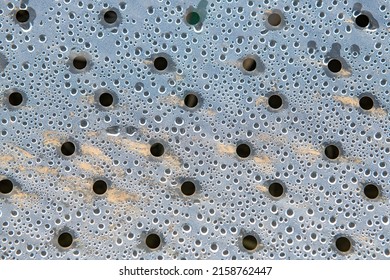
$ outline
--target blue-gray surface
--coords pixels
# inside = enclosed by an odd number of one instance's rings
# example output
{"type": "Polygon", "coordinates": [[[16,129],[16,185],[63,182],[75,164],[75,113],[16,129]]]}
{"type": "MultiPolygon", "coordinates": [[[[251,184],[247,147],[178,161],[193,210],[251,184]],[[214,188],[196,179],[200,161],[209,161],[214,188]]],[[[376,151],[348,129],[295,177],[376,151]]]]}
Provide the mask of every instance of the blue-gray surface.
{"type": "Polygon", "coordinates": [[[254,0],[153,0],[116,1],[112,0],[32,0],[0,2],[0,214],[0,259],[385,259],[390,257],[389,195],[390,134],[389,63],[390,1],[254,0]]]}

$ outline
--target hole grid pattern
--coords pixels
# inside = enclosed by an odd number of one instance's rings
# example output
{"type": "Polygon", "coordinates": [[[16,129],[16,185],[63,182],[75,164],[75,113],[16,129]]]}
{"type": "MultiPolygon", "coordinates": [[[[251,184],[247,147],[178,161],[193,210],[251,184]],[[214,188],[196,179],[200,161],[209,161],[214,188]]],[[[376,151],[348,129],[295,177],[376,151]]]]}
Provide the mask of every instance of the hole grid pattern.
{"type": "Polygon", "coordinates": [[[0,2],[0,16],[0,75],[3,106],[0,111],[0,220],[1,228],[0,259],[362,259],[386,259],[390,258],[389,185],[390,140],[389,125],[390,96],[388,86],[390,53],[388,49],[389,7],[382,1],[276,1],[200,1],[195,7],[174,1],[155,1],[149,5],[134,5],[126,1],[43,1],[30,1],[22,6],[16,1],[0,2]],[[93,188],[97,178],[107,178],[106,187],[93,188]],[[190,178],[194,187],[182,189],[183,178],[190,178]],[[10,97],[17,90],[23,93],[22,101],[10,97]],[[248,148],[239,156],[238,145],[245,144],[248,148]],[[110,89],[111,98],[102,97],[103,89],[110,89]],[[360,15],[368,16],[368,24],[361,24],[360,15]],[[18,13],[25,10],[30,14],[27,19],[18,13]]]}

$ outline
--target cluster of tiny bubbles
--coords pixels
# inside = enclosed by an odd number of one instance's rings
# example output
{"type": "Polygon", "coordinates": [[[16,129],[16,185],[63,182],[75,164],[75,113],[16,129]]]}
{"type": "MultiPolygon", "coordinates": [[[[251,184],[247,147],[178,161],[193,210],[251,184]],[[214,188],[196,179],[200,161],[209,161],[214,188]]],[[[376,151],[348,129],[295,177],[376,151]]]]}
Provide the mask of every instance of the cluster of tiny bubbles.
{"type": "Polygon", "coordinates": [[[0,259],[359,259],[385,259],[390,257],[389,186],[388,164],[390,157],[388,66],[389,7],[379,1],[305,1],[201,0],[196,2],[156,0],[138,4],[129,2],[80,0],[46,1],[9,1],[0,3],[0,218],[0,259]]]}

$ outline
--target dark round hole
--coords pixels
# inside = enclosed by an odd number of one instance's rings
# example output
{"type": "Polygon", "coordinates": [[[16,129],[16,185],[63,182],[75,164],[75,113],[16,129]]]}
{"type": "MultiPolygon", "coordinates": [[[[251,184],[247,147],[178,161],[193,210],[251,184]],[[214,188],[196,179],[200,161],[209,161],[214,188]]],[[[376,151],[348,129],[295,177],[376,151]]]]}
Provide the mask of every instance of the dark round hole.
{"type": "Polygon", "coordinates": [[[84,69],[87,65],[87,61],[85,57],[81,56],[76,56],[78,57],[75,57],[73,61],[73,65],[75,68],[80,70],[84,69]]]}
{"type": "Polygon", "coordinates": [[[30,15],[28,11],[26,10],[19,10],[16,14],[16,20],[19,22],[24,23],[28,21],[30,17],[30,15]]]}
{"type": "Polygon", "coordinates": [[[355,20],[356,23],[359,27],[364,28],[368,26],[370,22],[370,20],[368,16],[363,14],[362,14],[358,16],[355,20]]]}
{"type": "Polygon", "coordinates": [[[364,193],[367,198],[372,199],[376,199],[379,195],[379,189],[376,185],[370,184],[369,184],[364,187],[364,193]]]}
{"type": "Polygon", "coordinates": [[[333,145],[328,145],[325,149],[325,155],[330,159],[336,159],[339,155],[340,154],[339,149],[337,146],[333,145]]]}
{"type": "Polygon", "coordinates": [[[8,100],[9,98],[9,103],[13,106],[20,106],[18,105],[22,104],[23,100],[23,95],[21,93],[17,92],[13,92],[9,95],[8,100]]]}
{"type": "Polygon", "coordinates": [[[157,70],[161,71],[165,70],[168,66],[168,62],[166,58],[162,57],[158,57],[154,59],[154,66],[157,70]]]}
{"type": "Polygon", "coordinates": [[[184,195],[189,196],[193,195],[195,193],[196,189],[195,185],[194,183],[190,181],[188,181],[184,182],[181,186],[181,190],[184,195]]]}
{"type": "Polygon", "coordinates": [[[328,62],[328,68],[331,72],[336,73],[340,71],[341,71],[342,67],[342,65],[340,61],[336,59],[333,59],[328,62]]]}
{"type": "Polygon", "coordinates": [[[75,150],[76,149],[74,144],[71,142],[66,142],[62,144],[61,149],[62,154],[66,156],[72,156],[70,155],[74,154],[75,150]]]}
{"type": "Polygon", "coordinates": [[[184,99],[184,102],[187,107],[192,108],[196,106],[197,106],[198,102],[198,97],[194,94],[190,94],[192,93],[188,94],[187,94],[184,99]]]}
{"type": "Polygon", "coordinates": [[[277,13],[273,13],[268,16],[268,22],[270,25],[275,27],[276,26],[280,25],[282,20],[281,16],[277,13]]]}
{"type": "Polygon", "coordinates": [[[242,243],[243,247],[247,250],[250,251],[252,251],[256,249],[258,245],[258,243],[257,238],[252,235],[247,235],[243,238],[242,243]]]}
{"type": "Polygon", "coordinates": [[[352,247],[351,242],[347,237],[338,237],[335,243],[337,250],[344,253],[350,251],[351,247],[352,247]]]}
{"type": "Polygon", "coordinates": [[[243,63],[243,67],[246,71],[251,72],[255,70],[256,68],[257,63],[256,62],[253,58],[247,58],[245,59],[244,59],[243,63]]]}
{"type": "Polygon", "coordinates": [[[276,182],[274,182],[270,184],[268,189],[270,194],[274,197],[278,197],[282,196],[284,192],[284,188],[283,187],[280,183],[276,182]]]}
{"type": "Polygon", "coordinates": [[[150,249],[155,249],[159,247],[161,243],[161,239],[160,239],[159,235],[152,233],[147,236],[145,240],[146,246],[150,249]]]}
{"type": "Polygon", "coordinates": [[[268,99],[268,103],[270,107],[274,109],[278,109],[282,106],[283,102],[282,98],[278,95],[271,95],[268,99]]]}
{"type": "Polygon", "coordinates": [[[195,25],[199,23],[200,19],[200,15],[196,12],[191,12],[187,14],[186,19],[187,23],[191,25],[195,25]]]}
{"type": "Polygon", "coordinates": [[[0,181],[0,193],[5,194],[9,194],[13,189],[13,185],[12,181],[11,181],[7,179],[4,179],[0,181]]]}
{"type": "Polygon", "coordinates": [[[369,110],[373,108],[374,104],[374,102],[372,98],[368,96],[364,96],[359,100],[359,104],[361,108],[365,110],[369,110]]]}
{"type": "Polygon", "coordinates": [[[109,24],[112,24],[116,22],[118,17],[116,12],[111,10],[104,13],[104,21],[109,24]]]}
{"type": "Polygon", "coordinates": [[[239,157],[243,158],[247,158],[249,156],[251,152],[250,147],[246,144],[239,144],[236,149],[236,152],[239,157]]]}
{"type": "Polygon", "coordinates": [[[71,246],[73,242],[73,238],[71,234],[66,232],[61,234],[60,234],[58,238],[58,243],[61,247],[66,248],[70,247],[71,246]]]}
{"type": "Polygon", "coordinates": [[[107,190],[107,183],[103,180],[98,180],[94,182],[93,186],[93,190],[96,194],[100,195],[104,194],[107,190]]]}
{"type": "Polygon", "coordinates": [[[150,150],[151,154],[156,157],[160,157],[161,156],[164,154],[164,146],[160,143],[155,143],[151,145],[150,150]]]}
{"type": "Polygon", "coordinates": [[[107,93],[102,93],[99,97],[99,102],[101,106],[108,107],[112,105],[114,100],[114,99],[112,95],[113,94],[107,93]]]}

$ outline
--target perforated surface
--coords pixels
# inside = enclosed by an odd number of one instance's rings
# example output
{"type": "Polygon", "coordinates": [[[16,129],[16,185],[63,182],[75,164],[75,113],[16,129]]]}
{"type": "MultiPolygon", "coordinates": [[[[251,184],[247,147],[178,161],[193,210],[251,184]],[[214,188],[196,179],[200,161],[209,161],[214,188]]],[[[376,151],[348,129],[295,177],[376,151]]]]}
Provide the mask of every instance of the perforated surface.
{"type": "Polygon", "coordinates": [[[2,101],[0,111],[0,258],[5,259],[384,259],[390,257],[389,195],[389,60],[390,2],[385,0],[367,1],[250,1],[244,0],[186,1],[148,0],[122,1],[29,0],[31,1],[0,1],[0,80],[2,101]]]}

